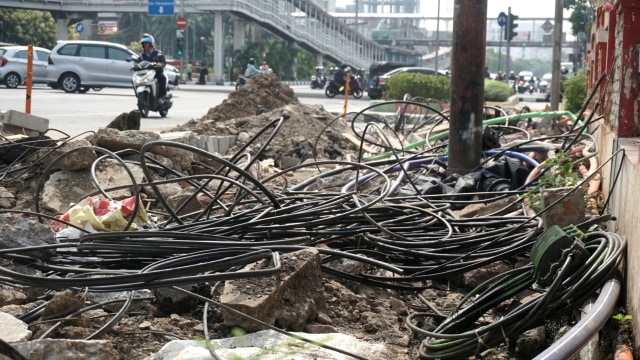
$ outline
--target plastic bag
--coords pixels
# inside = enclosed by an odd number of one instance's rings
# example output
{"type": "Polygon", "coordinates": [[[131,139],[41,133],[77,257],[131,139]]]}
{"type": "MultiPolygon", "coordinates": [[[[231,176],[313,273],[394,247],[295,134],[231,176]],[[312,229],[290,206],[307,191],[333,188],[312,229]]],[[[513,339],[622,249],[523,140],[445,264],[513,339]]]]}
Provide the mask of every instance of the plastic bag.
{"type": "MultiPolygon", "coordinates": [[[[91,232],[110,231],[123,231],[134,209],[136,200],[133,195],[132,197],[119,201],[114,200],[100,199],[97,197],[88,197],[73,206],[63,215],[55,216],[59,219],[84,229],[91,232]]],[[[151,225],[151,222],[142,204],[139,205],[138,211],[129,229],[134,230],[141,226],[151,225]]],[[[59,233],[67,228],[66,224],[53,220],[51,226],[54,232],[59,233]]]]}

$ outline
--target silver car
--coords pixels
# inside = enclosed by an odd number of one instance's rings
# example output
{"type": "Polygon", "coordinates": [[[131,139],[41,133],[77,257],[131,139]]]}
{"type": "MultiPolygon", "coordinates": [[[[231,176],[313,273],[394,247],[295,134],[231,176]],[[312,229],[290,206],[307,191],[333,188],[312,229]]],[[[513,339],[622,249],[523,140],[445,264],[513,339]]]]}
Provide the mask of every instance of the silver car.
{"type": "Polygon", "coordinates": [[[68,93],[78,92],[83,93],[92,88],[114,87],[125,88],[132,86],[131,62],[125,61],[137,54],[125,46],[114,43],[99,41],[79,40],[61,41],[49,53],[46,83],[53,88],[60,88],[68,93]]]}
{"type": "Polygon", "coordinates": [[[167,78],[168,83],[170,87],[175,87],[179,86],[180,78],[180,73],[178,69],[174,66],[169,64],[166,64],[164,71],[167,78]]]}
{"type": "MultiPolygon", "coordinates": [[[[26,81],[28,53],[28,46],[2,46],[0,49],[0,83],[6,85],[7,88],[16,88],[26,81]]],[[[47,48],[33,47],[32,78],[32,83],[45,83],[47,74],[47,59],[50,52],[47,48]]]]}

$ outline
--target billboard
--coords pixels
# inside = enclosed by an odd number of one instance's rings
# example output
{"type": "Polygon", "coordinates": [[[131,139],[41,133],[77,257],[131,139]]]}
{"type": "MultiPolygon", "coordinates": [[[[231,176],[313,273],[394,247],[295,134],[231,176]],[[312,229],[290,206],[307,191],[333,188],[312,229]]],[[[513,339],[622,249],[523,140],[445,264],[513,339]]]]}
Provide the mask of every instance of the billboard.
{"type": "Polygon", "coordinates": [[[97,34],[101,36],[110,36],[117,35],[118,33],[118,20],[99,20],[97,26],[97,34]]]}

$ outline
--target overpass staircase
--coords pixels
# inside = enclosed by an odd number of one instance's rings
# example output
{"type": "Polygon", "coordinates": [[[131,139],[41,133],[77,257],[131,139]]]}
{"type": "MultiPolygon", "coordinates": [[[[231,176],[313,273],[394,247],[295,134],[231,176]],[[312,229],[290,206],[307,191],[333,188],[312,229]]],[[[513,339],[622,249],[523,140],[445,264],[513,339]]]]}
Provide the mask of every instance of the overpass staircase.
{"type": "MultiPolygon", "coordinates": [[[[228,12],[248,22],[256,23],[285,40],[293,42],[315,54],[321,54],[326,59],[335,63],[345,63],[357,68],[368,68],[371,63],[384,60],[389,47],[367,39],[344,23],[344,21],[333,17],[310,0],[282,0],[266,1],[244,0],[174,0],[169,0],[165,3],[172,3],[176,14],[201,14],[221,12],[228,12]]],[[[41,10],[50,11],[56,19],[81,19],[97,17],[97,13],[109,12],[122,13],[148,13],[149,1],[141,0],[0,0],[0,7],[41,10]]],[[[216,32],[215,42],[222,43],[224,34],[216,32]]]]}

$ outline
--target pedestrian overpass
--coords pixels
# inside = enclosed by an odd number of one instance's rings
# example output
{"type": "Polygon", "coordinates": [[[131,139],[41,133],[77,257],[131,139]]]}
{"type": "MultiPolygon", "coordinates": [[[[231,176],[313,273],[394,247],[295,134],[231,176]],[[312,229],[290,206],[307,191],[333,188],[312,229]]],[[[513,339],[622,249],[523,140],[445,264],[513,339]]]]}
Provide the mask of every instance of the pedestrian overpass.
{"type": "MultiPolygon", "coordinates": [[[[204,14],[209,13],[214,15],[214,76],[217,81],[223,79],[223,52],[224,34],[222,26],[222,14],[227,11],[244,22],[257,24],[285,40],[294,42],[317,56],[319,60],[324,59],[336,63],[345,63],[357,68],[368,68],[373,62],[386,60],[387,51],[408,51],[379,44],[366,38],[348,26],[341,20],[333,17],[309,0],[283,0],[267,1],[245,0],[176,0],[164,2],[174,4],[174,14],[204,14]],[[301,12],[306,16],[299,16],[301,12]]],[[[67,26],[84,19],[95,19],[98,13],[147,13],[149,9],[149,2],[144,0],[0,0],[0,7],[40,10],[50,11],[56,20],[57,24],[58,39],[67,39],[67,26]]],[[[234,45],[241,46],[244,42],[244,31],[237,31],[234,36],[234,45]]]]}

